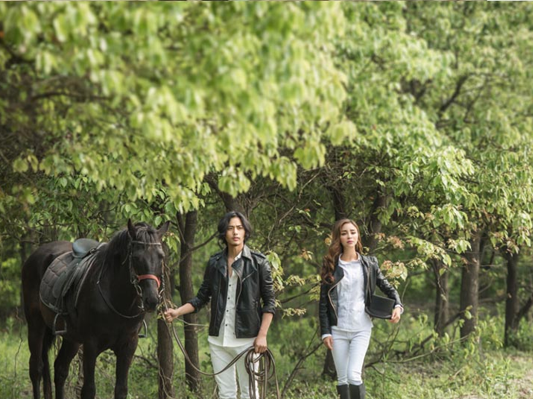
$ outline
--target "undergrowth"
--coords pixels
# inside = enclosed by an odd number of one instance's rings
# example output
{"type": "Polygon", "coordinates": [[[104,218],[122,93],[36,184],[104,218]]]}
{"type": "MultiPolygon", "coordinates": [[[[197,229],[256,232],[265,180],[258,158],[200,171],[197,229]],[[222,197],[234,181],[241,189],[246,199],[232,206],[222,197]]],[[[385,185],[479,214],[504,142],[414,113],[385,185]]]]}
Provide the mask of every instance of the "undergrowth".
{"type": "MultiPolygon", "coordinates": [[[[451,399],[475,399],[488,398],[524,399],[533,397],[532,385],[533,379],[533,359],[530,359],[531,343],[531,325],[524,324],[513,338],[519,349],[504,349],[501,341],[503,336],[501,318],[488,317],[480,322],[476,336],[462,343],[458,338],[458,326],[452,326],[446,336],[440,338],[435,335],[427,318],[423,315],[412,317],[406,314],[398,326],[380,320],[375,321],[372,341],[367,357],[364,377],[368,399],[402,398],[451,399]]],[[[278,379],[285,398],[335,398],[335,382],[331,378],[322,376],[326,348],[319,345],[316,320],[312,318],[284,318],[276,323],[269,334],[269,346],[275,355],[278,379]]],[[[26,341],[26,327],[21,319],[9,318],[0,329],[0,398],[32,398],[28,369],[29,353],[26,341]]],[[[157,398],[156,322],[152,320],[149,327],[149,336],[141,340],[130,372],[129,385],[129,398],[157,398]]],[[[184,358],[175,346],[174,382],[177,398],[216,398],[214,378],[203,377],[200,386],[200,393],[189,393],[184,376],[184,358]]],[[[97,398],[113,397],[115,359],[111,352],[105,352],[99,357],[97,367],[97,398]]],[[[67,397],[74,398],[79,390],[78,372],[80,365],[76,358],[72,363],[70,375],[66,385],[67,397]]],[[[209,353],[205,328],[199,338],[201,365],[207,372],[210,368],[209,353]]],[[[270,385],[269,397],[274,398],[274,386],[270,385]]],[[[182,325],[176,324],[177,331],[182,336],[182,325]]],[[[57,353],[58,344],[51,350],[57,353]]]]}

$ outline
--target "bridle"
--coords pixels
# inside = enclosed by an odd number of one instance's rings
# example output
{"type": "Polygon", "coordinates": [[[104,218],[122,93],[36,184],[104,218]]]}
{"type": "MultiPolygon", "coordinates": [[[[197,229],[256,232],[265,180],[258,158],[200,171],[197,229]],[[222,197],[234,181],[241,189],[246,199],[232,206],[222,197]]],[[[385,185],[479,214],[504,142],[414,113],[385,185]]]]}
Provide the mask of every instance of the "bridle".
{"type": "MultiPolygon", "coordinates": [[[[123,263],[123,266],[127,260],[128,261],[128,265],[130,277],[130,282],[135,288],[137,295],[134,301],[142,297],[142,289],[139,283],[143,280],[152,280],[156,281],[159,292],[159,298],[161,299],[164,288],[164,280],[162,284],[160,277],[153,274],[147,274],[139,275],[134,271],[132,257],[133,249],[133,244],[137,244],[149,246],[156,246],[161,247],[162,243],[152,243],[134,240],[129,241],[127,255],[123,263]]],[[[100,283],[104,268],[101,266],[97,284],[99,291],[104,301],[108,307],[118,315],[127,319],[133,319],[145,313],[143,300],[139,306],[140,312],[134,315],[126,315],[120,312],[113,306],[108,298],[103,293],[100,283]]]]}
{"type": "Polygon", "coordinates": [[[142,296],[142,290],[139,284],[142,280],[151,279],[156,281],[158,290],[159,290],[162,284],[160,278],[153,274],[149,274],[137,275],[133,268],[132,261],[132,244],[137,244],[149,246],[153,246],[162,247],[162,243],[151,243],[140,241],[135,240],[131,240],[129,244],[128,253],[129,262],[130,280],[135,287],[138,293],[142,296]]]}

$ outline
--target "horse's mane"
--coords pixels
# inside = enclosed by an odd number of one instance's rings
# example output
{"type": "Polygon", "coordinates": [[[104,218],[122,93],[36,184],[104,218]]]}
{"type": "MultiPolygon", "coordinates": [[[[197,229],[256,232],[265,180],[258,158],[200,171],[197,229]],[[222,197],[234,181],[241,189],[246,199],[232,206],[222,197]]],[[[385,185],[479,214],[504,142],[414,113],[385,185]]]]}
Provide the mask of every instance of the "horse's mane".
{"type": "MultiPolygon", "coordinates": [[[[103,247],[101,251],[98,250],[97,259],[104,262],[105,265],[112,265],[118,254],[126,254],[128,250],[128,246],[131,240],[127,227],[114,234],[110,241],[103,247]]],[[[140,241],[148,243],[152,243],[157,242],[157,230],[148,224],[143,222],[139,222],[134,225],[136,232],[136,241],[140,241]]]]}

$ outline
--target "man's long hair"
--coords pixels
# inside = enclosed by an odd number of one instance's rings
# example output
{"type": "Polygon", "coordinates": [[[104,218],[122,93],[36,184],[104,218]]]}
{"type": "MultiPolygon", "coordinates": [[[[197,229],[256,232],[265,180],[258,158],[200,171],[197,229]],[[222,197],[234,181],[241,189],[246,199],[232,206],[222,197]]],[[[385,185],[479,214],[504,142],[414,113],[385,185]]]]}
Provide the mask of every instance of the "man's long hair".
{"type": "Polygon", "coordinates": [[[243,214],[237,211],[230,211],[223,216],[220,221],[218,225],[218,235],[217,237],[221,245],[227,246],[226,237],[226,233],[231,219],[236,217],[240,219],[242,224],[245,231],[244,243],[251,238],[253,231],[251,224],[243,214]]]}
{"type": "Polygon", "coordinates": [[[340,240],[340,236],[341,228],[346,224],[350,223],[354,225],[358,233],[358,239],[355,248],[358,253],[361,253],[363,248],[362,246],[361,239],[360,230],[357,224],[351,219],[344,218],[337,221],[334,226],[332,232],[331,242],[327,253],[324,257],[320,275],[323,282],[330,284],[334,282],[334,275],[333,275],[337,261],[343,250],[340,240]]]}

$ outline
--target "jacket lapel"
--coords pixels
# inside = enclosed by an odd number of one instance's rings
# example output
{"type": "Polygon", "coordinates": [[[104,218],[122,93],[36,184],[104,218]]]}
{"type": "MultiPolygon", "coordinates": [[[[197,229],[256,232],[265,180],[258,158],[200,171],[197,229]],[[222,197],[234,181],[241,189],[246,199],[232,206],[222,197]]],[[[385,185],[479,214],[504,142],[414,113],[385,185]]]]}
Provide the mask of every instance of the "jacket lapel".
{"type": "Polygon", "coordinates": [[[364,282],[365,292],[365,302],[367,302],[367,300],[370,294],[370,288],[369,290],[370,285],[369,270],[369,265],[367,257],[360,255],[361,259],[361,263],[363,267],[364,282]]]}
{"type": "Polygon", "coordinates": [[[239,281],[242,281],[242,277],[244,264],[242,256],[240,258],[232,264],[232,266],[233,272],[237,274],[239,281]]]}
{"type": "Polygon", "coordinates": [[[216,260],[215,267],[215,269],[219,271],[222,275],[225,280],[227,277],[227,255],[226,251],[221,251],[223,252],[220,252],[216,260]]]}
{"type": "Polygon", "coordinates": [[[339,259],[338,257],[335,264],[334,277],[334,284],[337,284],[344,276],[344,272],[342,268],[339,264],[339,259]]]}
{"type": "Polygon", "coordinates": [[[248,246],[244,245],[241,256],[240,260],[234,264],[234,270],[238,275],[241,282],[254,272],[256,269],[252,257],[251,252],[248,246]]]}

